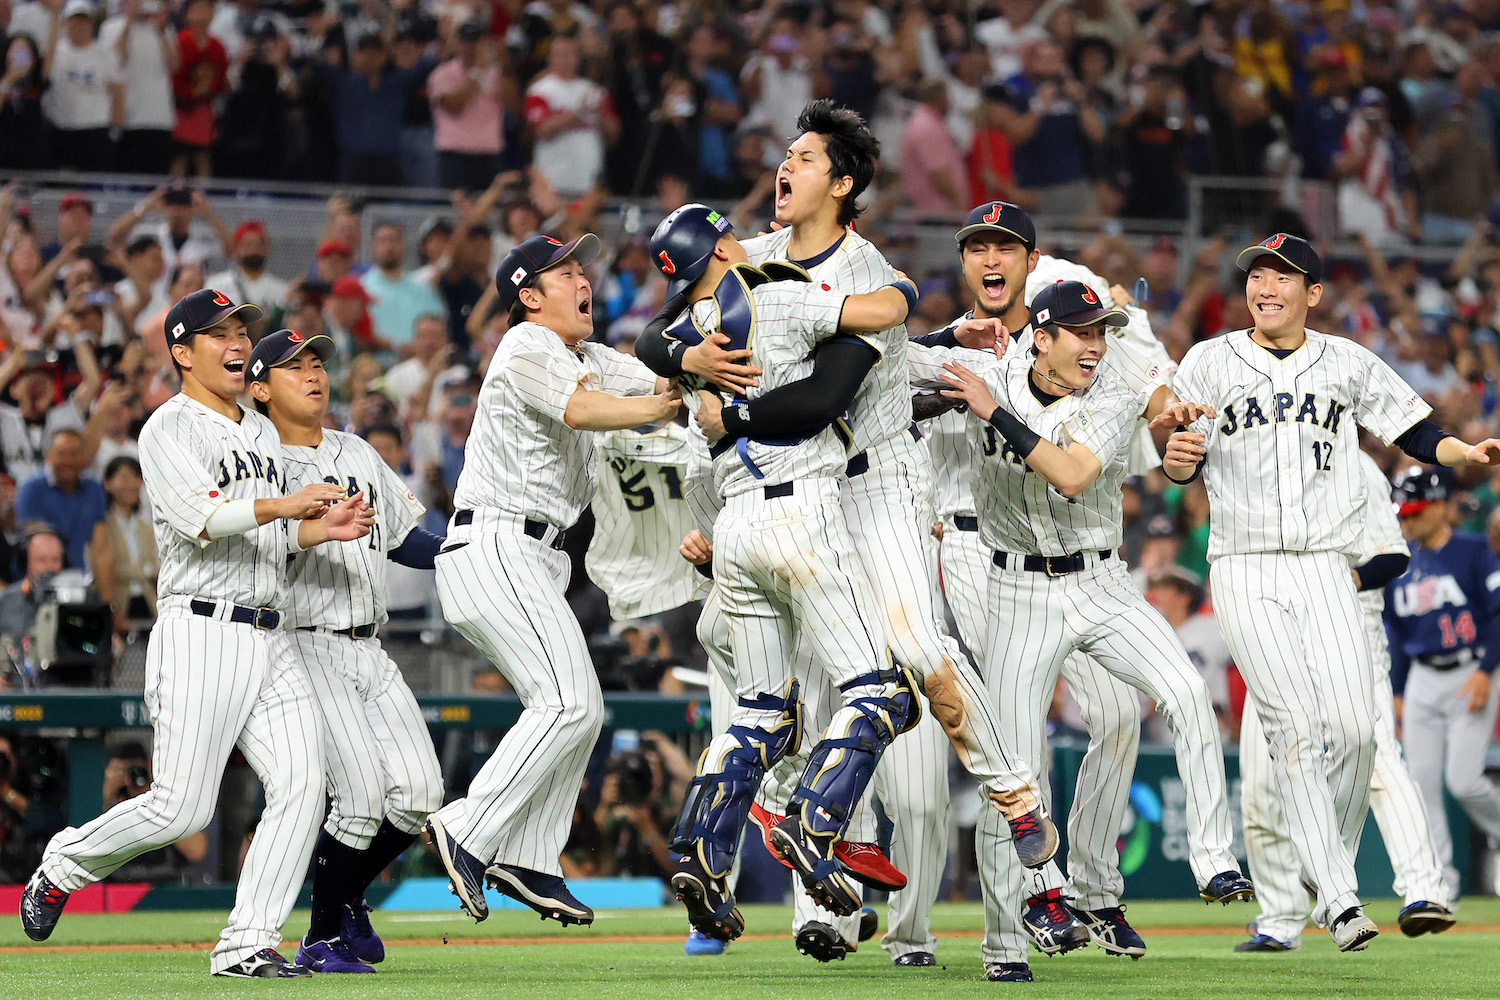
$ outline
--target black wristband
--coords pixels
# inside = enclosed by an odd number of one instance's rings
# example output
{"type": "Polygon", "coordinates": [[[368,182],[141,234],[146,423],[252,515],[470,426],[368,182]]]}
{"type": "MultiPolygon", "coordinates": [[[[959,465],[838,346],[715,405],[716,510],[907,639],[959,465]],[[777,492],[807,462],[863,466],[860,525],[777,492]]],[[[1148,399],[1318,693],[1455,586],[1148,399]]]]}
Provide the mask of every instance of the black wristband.
{"type": "Polygon", "coordinates": [[[910,283],[903,281],[891,282],[888,287],[892,287],[899,291],[907,301],[908,311],[908,316],[915,311],[917,302],[918,295],[916,290],[910,283]]]}
{"type": "Polygon", "coordinates": [[[734,439],[747,436],[748,425],[750,421],[749,403],[739,403],[731,405],[724,405],[721,412],[721,421],[725,429],[725,436],[734,439]]]}
{"type": "Polygon", "coordinates": [[[1034,451],[1040,441],[1040,436],[1021,421],[1002,407],[997,405],[988,421],[1005,440],[1010,443],[1020,458],[1025,459],[1034,451]]]}

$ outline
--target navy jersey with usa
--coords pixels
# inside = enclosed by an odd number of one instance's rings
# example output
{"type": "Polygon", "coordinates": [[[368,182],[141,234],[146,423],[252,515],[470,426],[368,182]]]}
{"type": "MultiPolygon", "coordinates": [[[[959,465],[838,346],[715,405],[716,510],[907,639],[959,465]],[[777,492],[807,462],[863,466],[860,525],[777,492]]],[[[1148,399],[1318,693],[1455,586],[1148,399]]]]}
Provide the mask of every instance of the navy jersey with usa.
{"type": "Polygon", "coordinates": [[[1390,642],[1393,690],[1400,695],[1412,660],[1420,660],[1443,669],[1477,659],[1485,673],[1493,673],[1500,654],[1500,564],[1483,535],[1455,532],[1444,546],[1434,549],[1413,545],[1410,565],[1403,575],[1387,585],[1384,618],[1390,642]]]}

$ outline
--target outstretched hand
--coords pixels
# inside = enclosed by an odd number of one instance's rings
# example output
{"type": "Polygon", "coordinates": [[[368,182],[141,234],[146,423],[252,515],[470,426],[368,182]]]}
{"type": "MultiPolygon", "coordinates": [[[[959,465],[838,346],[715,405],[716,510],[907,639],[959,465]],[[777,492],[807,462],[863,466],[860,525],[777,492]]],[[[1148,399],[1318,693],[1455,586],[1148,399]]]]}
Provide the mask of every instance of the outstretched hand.
{"type": "Polygon", "coordinates": [[[1149,427],[1153,429],[1161,427],[1173,426],[1186,427],[1201,418],[1216,418],[1217,414],[1215,409],[1206,405],[1193,402],[1179,400],[1164,407],[1162,411],[1150,421],[1149,427]]]}
{"type": "Polygon", "coordinates": [[[329,508],[324,520],[328,538],[337,541],[355,540],[369,534],[375,522],[375,511],[364,501],[363,492],[358,492],[329,508]]]}
{"type": "Polygon", "coordinates": [[[998,406],[988,386],[981,377],[957,362],[949,362],[944,365],[945,373],[942,378],[955,388],[942,391],[943,396],[961,400],[968,405],[970,412],[980,419],[987,421],[998,406]]]}
{"type": "Polygon", "coordinates": [[[682,356],[682,367],[685,372],[693,373],[728,389],[743,389],[757,386],[762,369],[751,363],[752,352],[748,349],[726,350],[722,347],[730,342],[728,336],[719,331],[705,337],[702,342],[686,349],[682,356]]]}

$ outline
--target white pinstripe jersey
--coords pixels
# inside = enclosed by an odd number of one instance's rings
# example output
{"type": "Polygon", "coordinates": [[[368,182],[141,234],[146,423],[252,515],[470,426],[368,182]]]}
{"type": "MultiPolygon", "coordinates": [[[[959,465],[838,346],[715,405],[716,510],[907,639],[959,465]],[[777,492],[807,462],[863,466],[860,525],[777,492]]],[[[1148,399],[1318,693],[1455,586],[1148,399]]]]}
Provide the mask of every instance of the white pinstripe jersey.
{"type": "Polygon", "coordinates": [[[1211,505],[1209,560],[1225,554],[1288,551],[1292,552],[1351,551],[1360,532],[1360,520],[1352,515],[1367,503],[1366,479],[1358,464],[1358,427],[1364,427],[1389,444],[1432,410],[1386,363],[1355,342],[1309,330],[1305,344],[1282,360],[1252,341],[1247,329],[1199,343],[1188,351],[1176,373],[1176,391],[1184,399],[1215,407],[1219,417],[1197,421],[1191,429],[1206,434],[1207,457],[1202,470],[1211,505]]]}
{"type": "Polygon", "coordinates": [[[509,329],[494,355],[479,394],[478,409],[454,497],[455,509],[494,508],[565,528],[575,523],[594,491],[594,434],[568,428],[563,419],[570,397],[580,388],[622,395],[641,395],[654,393],[655,375],[636,359],[597,343],[583,342],[572,352],[555,332],[529,321],[509,329]]]}
{"type": "Polygon", "coordinates": [[[1063,397],[1044,407],[1028,386],[1033,359],[1027,352],[1016,352],[980,371],[996,400],[1040,436],[1065,449],[1073,443],[1083,444],[1100,460],[1104,471],[1076,498],[1069,500],[1052,488],[1042,476],[1031,470],[990,425],[969,417],[970,446],[980,453],[972,482],[982,541],[986,547],[1015,553],[1060,556],[1083,550],[1113,550],[1122,543],[1122,483],[1126,473],[1126,453],[1137,415],[1137,398],[1118,376],[1100,367],[1087,391],[1063,397]]]}
{"type": "Polygon", "coordinates": [[[180,393],[161,405],[147,420],[140,435],[140,455],[145,491],[149,494],[159,563],[159,595],[226,601],[245,606],[286,608],[287,596],[283,587],[288,524],[278,518],[247,532],[210,541],[200,536],[208,519],[227,500],[279,498],[285,494],[284,459],[277,430],[267,417],[241,407],[241,419],[237,422],[180,393]]]}
{"type": "Polygon", "coordinates": [[[677,551],[684,536],[697,525],[686,498],[698,450],[705,448],[702,439],[674,422],[645,431],[628,430],[597,434],[598,484],[592,506],[596,527],[584,561],[589,576],[607,595],[612,617],[617,621],[657,614],[693,601],[705,580],[677,551]]]}
{"type": "MultiPolygon", "coordinates": [[[[1361,449],[1358,455],[1358,461],[1365,480],[1367,498],[1364,512],[1356,516],[1363,528],[1351,553],[1351,563],[1356,568],[1378,555],[1387,554],[1410,555],[1410,550],[1401,530],[1395,511],[1396,506],[1391,500],[1391,484],[1373,457],[1361,449]]],[[[1384,588],[1359,591],[1360,604],[1369,612],[1379,615],[1384,611],[1384,588]]]]}
{"type": "MultiPolygon", "coordinates": [[[[846,294],[822,291],[797,280],[760,285],[753,290],[754,322],[749,343],[756,364],[763,370],[757,385],[746,392],[751,402],[769,390],[807,377],[813,370],[812,352],[818,343],[836,334],[846,294]]],[[[830,426],[796,444],[778,445],[751,440],[725,450],[714,462],[715,487],[721,496],[728,497],[759,488],[808,478],[842,475],[848,461],[845,443],[830,426]]],[[[711,298],[694,303],[694,315],[703,329],[717,329],[716,305],[711,298]]],[[[881,352],[885,334],[876,334],[860,338],[881,352]]],[[[903,383],[907,409],[907,425],[910,421],[910,396],[903,383]]]]}
{"type": "MultiPolygon", "coordinates": [[[[856,453],[897,434],[906,432],[911,423],[910,392],[904,367],[895,363],[902,356],[895,350],[907,339],[904,323],[870,338],[881,352],[882,360],[866,375],[850,409],[850,422],[853,439],[851,451],[856,453]]],[[[808,270],[814,289],[842,294],[870,293],[896,280],[894,271],[874,245],[850,229],[827,257],[812,266],[798,261],[808,270]]],[[[752,263],[786,259],[793,230],[787,228],[745,241],[743,245],[752,263]]]]}
{"type": "Polygon", "coordinates": [[[287,609],[289,628],[312,627],[341,630],[386,620],[387,552],[400,546],[426,510],[402,479],[388,467],[371,445],[355,435],[326,429],[318,447],[282,445],[286,457],[285,474],[290,492],[314,482],[330,482],[343,486],[350,495],[360,491],[377,515],[376,523],[368,537],[350,541],[330,541],[295,556],[289,566],[290,599],[287,609]]]}

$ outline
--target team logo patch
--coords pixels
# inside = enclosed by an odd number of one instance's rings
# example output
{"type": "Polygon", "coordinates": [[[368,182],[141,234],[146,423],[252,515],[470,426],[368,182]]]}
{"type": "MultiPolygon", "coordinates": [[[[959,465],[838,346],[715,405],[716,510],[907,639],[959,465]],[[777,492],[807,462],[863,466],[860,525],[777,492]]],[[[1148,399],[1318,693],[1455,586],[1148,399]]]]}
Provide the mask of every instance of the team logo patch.
{"type": "Polygon", "coordinates": [[[982,218],[984,222],[990,224],[994,224],[998,222],[1001,215],[1002,209],[1001,203],[995,203],[992,207],[991,211],[982,218]]]}
{"type": "Polygon", "coordinates": [[[1082,295],[1083,300],[1089,304],[1098,305],[1099,301],[1092,289],[1085,285],[1082,295]]]}
{"type": "Polygon", "coordinates": [[[224,307],[232,305],[231,301],[220,292],[216,291],[215,292],[212,300],[214,304],[224,307]]]}
{"type": "Polygon", "coordinates": [[[544,237],[549,244],[555,246],[560,246],[564,245],[562,242],[556,239],[549,236],[544,237]]]}
{"type": "Polygon", "coordinates": [[[1267,239],[1262,245],[1268,249],[1275,250],[1281,247],[1285,239],[1285,234],[1278,233],[1272,237],[1267,239]]]}
{"type": "Polygon", "coordinates": [[[257,360],[252,367],[251,372],[252,377],[258,377],[258,376],[264,368],[264,364],[263,360],[257,360]]]}
{"type": "Polygon", "coordinates": [[[663,273],[670,276],[676,273],[676,267],[666,251],[661,251],[658,255],[661,262],[661,269],[663,273]]]}
{"type": "Polygon", "coordinates": [[[289,341],[295,343],[301,343],[303,340],[302,336],[298,333],[294,331],[289,331],[289,341]]]}
{"type": "Polygon", "coordinates": [[[185,334],[185,325],[182,323],[178,323],[173,327],[172,331],[173,337],[180,338],[185,334]]]}
{"type": "Polygon", "coordinates": [[[527,273],[525,268],[517,268],[515,272],[509,277],[513,284],[518,286],[522,284],[526,277],[527,273]]]}
{"type": "Polygon", "coordinates": [[[1037,325],[1045,325],[1050,319],[1050,310],[1044,309],[1038,312],[1035,317],[1037,325]]]}
{"type": "Polygon", "coordinates": [[[715,227],[718,232],[722,233],[727,231],[730,227],[729,220],[725,218],[716,211],[711,211],[706,220],[715,227]]]}

